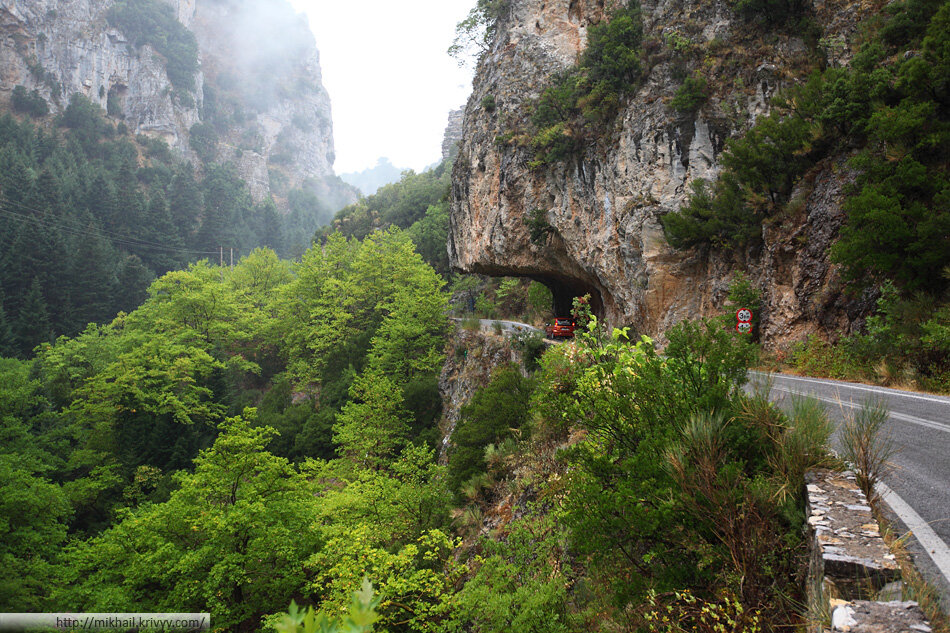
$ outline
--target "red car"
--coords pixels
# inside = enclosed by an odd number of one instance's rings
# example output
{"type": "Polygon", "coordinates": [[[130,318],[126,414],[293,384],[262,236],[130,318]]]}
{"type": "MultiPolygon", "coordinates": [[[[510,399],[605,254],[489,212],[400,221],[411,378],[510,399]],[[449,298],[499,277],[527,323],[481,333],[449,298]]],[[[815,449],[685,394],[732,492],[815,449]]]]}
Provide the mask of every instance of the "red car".
{"type": "Polygon", "coordinates": [[[570,338],[574,336],[575,322],[570,318],[565,317],[563,318],[555,318],[554,323],[545,327],[546,336],[553,339],[560,338],[570,338]]]}

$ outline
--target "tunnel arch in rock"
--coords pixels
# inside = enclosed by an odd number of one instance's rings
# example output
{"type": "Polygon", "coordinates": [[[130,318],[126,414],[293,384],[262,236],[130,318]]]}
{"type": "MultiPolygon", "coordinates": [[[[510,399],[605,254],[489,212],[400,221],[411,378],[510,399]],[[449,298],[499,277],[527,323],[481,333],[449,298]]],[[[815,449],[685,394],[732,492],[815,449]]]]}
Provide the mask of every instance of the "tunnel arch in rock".
{"type": "Polygon", "coordinates": [[[555,316],[560,317],[571,316],[573,309],[573,298],[589,294],[591,298],[591,311],[602,321],[605,315],[604,301],[600,290],[596,286],[577,279],[567,277],[547,276],[531,276],[532,279],[545,285],[551,291],[553,298],[553,309],[555,316]]]}

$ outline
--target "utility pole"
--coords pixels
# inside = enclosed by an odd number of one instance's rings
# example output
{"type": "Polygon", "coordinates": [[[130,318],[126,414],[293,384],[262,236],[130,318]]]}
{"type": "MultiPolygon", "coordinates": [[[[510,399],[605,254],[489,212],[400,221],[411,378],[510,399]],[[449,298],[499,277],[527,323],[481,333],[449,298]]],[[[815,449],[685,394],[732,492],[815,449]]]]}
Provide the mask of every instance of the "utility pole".
{"type": "Polygon", "coordinates": [[[230,268],[233,272],[233,247],[231,247],[230,250],[230,268]]]}
{"type": "Polygon", "coordinates": [[[219,265],[223,267],[223,246],[219,246],[219,265]]]}

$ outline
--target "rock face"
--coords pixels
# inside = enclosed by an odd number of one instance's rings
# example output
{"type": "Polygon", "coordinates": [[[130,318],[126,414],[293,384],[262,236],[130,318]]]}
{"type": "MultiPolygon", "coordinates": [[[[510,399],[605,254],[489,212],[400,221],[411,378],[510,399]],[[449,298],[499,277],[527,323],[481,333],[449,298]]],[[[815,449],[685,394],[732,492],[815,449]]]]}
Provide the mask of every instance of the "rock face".
{"type": "Polygon", "coordinates": [[[463,129],[464,109],[460,109],[451,111],[448,116],[447,125],[444,132],[442,146],[441,148],[443,161],[453,158],[457,155],[458,145],[462,139],[463,129]]]}
{"type": "Polygon", "coordinates": [[[510,341],[503,337],[482,331],[472,331],[459,328],[449,338],[446,350],[446,361],[439,376],[439,390],[442,397],[443,407],[440,429],[443,440],[439,450],[439,461],[443,464],[447,463],[451,437],[460,418],[462,409],[471,399],[477,390],[487,385],[490,381],[492,371],[497,367],[512,362],[521,362],[520,354],[512,348],[510,341]]]}
{"type": "MultiPolygon", "coordinates": [[[[726,2],[698,0],[643,0],[641,4],[649,73],[635,95],[624,106],[609,137],[577,158],[539,168],[529,168],[531,150],[514,143],[498,143],[499,136],[526,124],[530,101],[538,98],[555,74],[575,64],[586,44],[587,27],[604,19],[620,2],[608,0],[515,0],[497,25],[492,44],[479,63],[473,92],[465,110],[462,140],[454,170],[448,253],[455,267],[466,272],[532,277],[551,286],[558,313],[568,311],[572,296],[591,292],[595,309],[613,325],[630,325],[640,332],[657,335],[679,320],[718,312],[736,271],[743,271],[763,290],[762,335],[767,344],[779,345],[815,332],[849,331],[870,306],[843,300],[840,277],[826,256],[842,222],[842,189],[850,178],[844,159],[818,167],[794,195],[805,201],[788,218],[764,229],[764,247],[748,252],[673,251],[666,242],[658,217],[681,206],[693,178],[716,179],[725,140],[748,129],[756,117],[768,112],[770,97],[806,72],[809,52],[801,40],[783,33],[771,34],[767,45],[754,39],[726,2]],[[679,114],[667,104],[682,82],[684,63],[678,49],[689,51],[686,73],[700,68],[715,79],[710,100],[696,114],[679,114]],[[533,243],[525,219],[538,212],[553,229],[544,244],[533,243]],[[482,107],[486,96],[493,97],[495,108],[482,107]]],[[[816,0],[815,10],[826,36],[837,42],[838,62],[849,57],[858,3],[847,0],[816,0]]]]}
{"type": "Polygon", "coordinates": [[[109,26],[105,13],[113,4],[111,0],[0,0],[0,92],[7,100],[15,85],[23,85],[29,90],[37,89],[55,114],[65,108],[71,95],[79,92],[106,110],[109,92],[119,95],[123,119],[134,132],[162,138],[181,153],[188,153],[188,131],[200,118],[202,75],[198,75],[194,103],[185,106],[177,102],[165,69],[165,61],[151,46],[133,47],[125,34],[109,26]]]}
{"type": "Polygon", "coordinates": [[[81,93],[106,110],[111,100],[110,116],[125,123],[133,133],[162,138],[185,158],[194,158],[189,132],[197,122],[213,126],[217,140],[213,160],[233,162],[257,200],[273,194],[279,198],[293,187],[309,188],[338,207],[356,199],[356,193],[334,177],[332,168],[334,157],[330,103],[322,82],[318,53],[307,23],[283,0],[168,0],[180,22],[193,32],[198,42],[200,66],[193,91],[176,90],[169,79],[164,58],[149,45],[133,46],[126,34],[110,25],[107,16],[113,0],[0,0],[0,100],[6,100],[16,85],[38,90],[55,114],[65,109],[72,94],[81,93]]]}

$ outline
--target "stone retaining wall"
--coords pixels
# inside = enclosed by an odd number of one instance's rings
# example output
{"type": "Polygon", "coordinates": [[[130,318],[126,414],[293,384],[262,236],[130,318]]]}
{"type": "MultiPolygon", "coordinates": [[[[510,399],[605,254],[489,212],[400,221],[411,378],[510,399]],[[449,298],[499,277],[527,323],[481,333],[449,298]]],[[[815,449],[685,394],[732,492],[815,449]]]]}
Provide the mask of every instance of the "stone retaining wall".
{"type": "Polygon", "coordinates": [[[806,474],[807,498],[806,509],[811,551],[808,592],[810,621],[809,633],[822,633],[828,631],[858,633],[928,633],[931,629],[916,602],[903,601],[903,584],[900,578],[900,569],[881,535],[866,498],[859,488],[853,473],[818,470],[806,474]]]}

